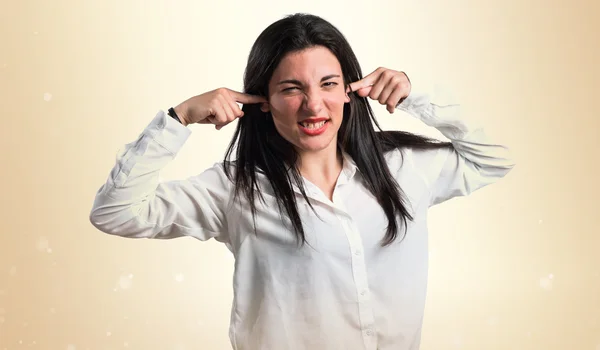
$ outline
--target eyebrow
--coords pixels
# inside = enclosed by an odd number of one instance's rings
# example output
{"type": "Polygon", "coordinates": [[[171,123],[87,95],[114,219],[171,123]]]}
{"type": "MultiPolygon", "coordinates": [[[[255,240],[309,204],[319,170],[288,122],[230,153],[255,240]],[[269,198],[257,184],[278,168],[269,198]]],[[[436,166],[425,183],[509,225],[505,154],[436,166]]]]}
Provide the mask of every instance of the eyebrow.
{"type": "MultiPolygon", "coordinates": [[[[289,79],[287,80],[283,80],[277,83],[277,85],[286,84],[284,83],[289,83],[298,85],[302,85],[302,83],[298,80],[293,79],[289,79]]],[[[327,75],[322,78],[321,77],[321,82],[328,80],[335,77],[340,77],[340,75],[336,74],[329,74],[331,75],[327,75]]]]}

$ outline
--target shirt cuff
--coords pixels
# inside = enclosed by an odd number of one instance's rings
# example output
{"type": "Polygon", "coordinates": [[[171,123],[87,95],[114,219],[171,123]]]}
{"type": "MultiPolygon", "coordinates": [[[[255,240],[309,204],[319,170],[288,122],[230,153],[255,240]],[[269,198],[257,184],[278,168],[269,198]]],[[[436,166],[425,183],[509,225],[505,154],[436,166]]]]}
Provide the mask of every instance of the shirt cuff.
{"type": "Polygon", "coordinates": [[[183,145],[187,140],[191,134],[191,130],[187,127],[178,122],[167,114],[164,110],[160,110],[143,131],[142,134],[146,135],[158,143],[174,155],[177,154],[183,145]]]}

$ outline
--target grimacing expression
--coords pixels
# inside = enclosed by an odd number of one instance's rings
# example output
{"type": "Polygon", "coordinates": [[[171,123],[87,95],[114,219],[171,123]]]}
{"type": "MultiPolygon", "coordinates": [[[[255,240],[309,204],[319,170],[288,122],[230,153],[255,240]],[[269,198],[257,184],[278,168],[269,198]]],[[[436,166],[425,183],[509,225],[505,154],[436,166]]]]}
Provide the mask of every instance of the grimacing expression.
{"type": "Polygon", "coordinates": [[[339,62],[333,53],[323,46],[317,46],[300,51],[287,54],[276,68],[269,83],[269,103],[263,103],[260,109],[264,112],[270,111],[276,128],[280,135],[292,144],[301,155],[310,152],[317,152],[331,148],[336,148],[338,131],[342,122],[344,104],[350,102],[350,97],[346,94],[341,67],[339,62]]]}

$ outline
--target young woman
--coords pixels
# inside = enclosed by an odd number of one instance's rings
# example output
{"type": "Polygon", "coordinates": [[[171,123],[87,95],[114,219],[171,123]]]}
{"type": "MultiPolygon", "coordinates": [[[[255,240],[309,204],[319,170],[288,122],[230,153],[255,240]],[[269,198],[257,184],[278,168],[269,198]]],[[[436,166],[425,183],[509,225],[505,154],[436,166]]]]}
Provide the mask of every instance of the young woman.
{"type": "Polygon", "coordinates": [[[259,36],[251,49],[244,78],[244,94],[224,87],[189,98],[166,113],[161,110],[134,142],[127,144],[104,185],[98,190],[89,219],[102,232],[125,237],[162,239],[190,236],[204,241],[213,238],[227,245],[235,257],[234,298],[231,315],[230,337],[233,349],[353,349],[406,350],[419,348],[427,281],[427,210],[431,206],[456,196],[466,195],[503,177],[513,166],[506,147],[489,142],[483,131],[462,118],[459,105],[438,92],[414,91],[406,73],[381,67],[363,78],[359,63],[346,39],[333,25],[315,15],[295,14],[271,24],[259,36]],[[188,124],[213,124],[218,129],[237,119],[237,128],[223,162],[184,180],[159,182],[159,172],[174,158],[191,134],[188,124]],[[401,131],[381,131],[367,99],[383,103],[391,114],[398,108],[438,129],[451,142],[440,142],[401,131]]]}

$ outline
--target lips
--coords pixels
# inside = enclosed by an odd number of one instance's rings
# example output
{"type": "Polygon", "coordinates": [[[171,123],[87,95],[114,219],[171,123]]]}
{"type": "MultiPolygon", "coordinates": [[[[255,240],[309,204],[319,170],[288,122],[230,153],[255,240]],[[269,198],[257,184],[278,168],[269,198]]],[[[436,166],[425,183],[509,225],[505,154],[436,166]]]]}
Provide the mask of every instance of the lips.
{"type": "Polygon", "coordinates": [[[325,117],[310,117],[312,118],[307,118],[299,122],[300,123],[306,122],[307,123],[314,123],[326,120],[329,120],[329,118],[325,117]]]}
{"type": "Polygon", "coordinates": [[[298,124],[306,128],[310,128],[321,127],[324,123],[325,122],[329,121],[329,118],[323,117],[315,117],[313,118],[307,118],[300,122],[298,122],[298,124]]]}
{"type": "Polygon", "coordinates": [[[298,123],[301,131],[305,134],[309,136],[316,136],[322,134],[328,127],[330,123],[328,118],[310,118],[298,123]]]}

